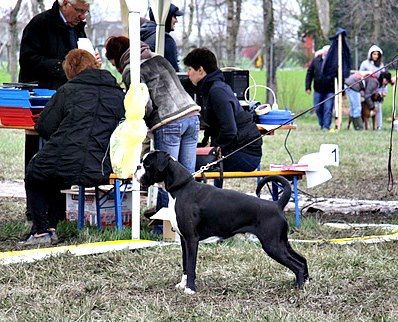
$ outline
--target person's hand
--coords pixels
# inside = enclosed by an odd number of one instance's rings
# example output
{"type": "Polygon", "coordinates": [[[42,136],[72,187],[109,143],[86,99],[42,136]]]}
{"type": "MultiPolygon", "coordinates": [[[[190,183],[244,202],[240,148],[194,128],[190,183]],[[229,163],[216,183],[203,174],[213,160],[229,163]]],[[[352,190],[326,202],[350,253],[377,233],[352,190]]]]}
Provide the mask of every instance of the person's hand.
{"type": "Polygon", "coordinates": [[[95,48],[95,54],[96,64],[97,68],[101,68],[102,64],[102,60],[100,55],[97,48],[96,50],[95,48]]]}
{"type": "Polygon", "coordinates": [[[309,96],[311,93],[311,89],[307,89],[306,92],[309,96]]]}

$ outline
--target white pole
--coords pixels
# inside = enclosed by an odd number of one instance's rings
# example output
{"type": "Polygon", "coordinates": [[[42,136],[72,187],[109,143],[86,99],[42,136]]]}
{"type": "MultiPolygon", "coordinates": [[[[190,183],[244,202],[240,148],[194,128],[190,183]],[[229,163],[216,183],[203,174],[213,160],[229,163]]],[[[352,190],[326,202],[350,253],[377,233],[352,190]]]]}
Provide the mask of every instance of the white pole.
{"type": "MultiPolygon", "coordinates": [[[[125,0],[129,11],[129,28],[130,50],[130,74],[131,82],[130,86],[138,85],[140,82],[140,12],[136,0],[125,0]]],[[[132,211],[132,223],[131,227],[132,233],[132,239],[140,239],[140,185],[133,176],[132,183],[132,203],[131,207],[132,211]]]]}

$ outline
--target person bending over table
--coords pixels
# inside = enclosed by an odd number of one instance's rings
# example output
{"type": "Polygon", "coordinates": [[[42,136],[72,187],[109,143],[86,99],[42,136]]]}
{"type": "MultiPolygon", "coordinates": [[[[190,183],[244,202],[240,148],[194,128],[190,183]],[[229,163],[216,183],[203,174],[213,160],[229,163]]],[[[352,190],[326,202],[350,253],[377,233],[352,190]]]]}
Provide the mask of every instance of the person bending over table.
{"type": "Polygon", "coordinates": [[[112,171],[108,147],[110,136],[124,116],[124,93],[111,73],[97,68],[96,59],[87,51],[79,49],[73,49],[68,53],[63,64],[66,75],[69,81],[58,89],[39,116],[35,129],[46,142],[43,147],[29,162],[25,179],[25,186],[28,206],[32,213],[32,226],[30,236],[24,244],[49,244],[58,242],[55,231],[58,221],[64,217],[64,206],[62,210],[59,200],[64,200],[60,191],[73,185],[79,185],[87,187],[108,183],[109,176],[112,171]]]}
{"type": "Polygon", "coordinates": [[[210,146],[220,146],[223,156],[227,155],[254,140],[255,141],[222,161],[224,171],[253,171],[258,167],[261,161],[262,153],[262,139],[251,114],[243,109],[240,104],[229,85],[227,84],[221,71],[218,67],[216,57],[211,51],[206,48],[198,48],[193,50],[184,58],[183,62],[188,68],[188,76],[192,83],[198,87],[199,94],[202,95],[203,103],[201,115],[206,125],[204,140],[200,145],[205,146],[209,143],[207,138],[211,139],[210,146]]]}

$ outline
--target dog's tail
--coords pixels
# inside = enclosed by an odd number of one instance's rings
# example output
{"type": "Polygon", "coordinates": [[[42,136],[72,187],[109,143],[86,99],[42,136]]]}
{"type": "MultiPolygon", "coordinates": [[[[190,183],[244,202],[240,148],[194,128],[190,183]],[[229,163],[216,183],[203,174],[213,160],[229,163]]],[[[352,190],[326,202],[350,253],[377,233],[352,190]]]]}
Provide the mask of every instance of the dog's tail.
{"type": "Polygon", "coordinates": [[[291,185],[289,181],[283,177],[281,176],[269,176],[261,179],[258,184],[256,190],[256,194],[259,198],[262,189],[266,183],[271,182],[274,184],[278,185],[278,192],[281,188],[282,190],[282,195],[278,196],[278,200],[277,201],[278,205],[282,210],[286,206],[290,199],[291,195],[291,185]]]}

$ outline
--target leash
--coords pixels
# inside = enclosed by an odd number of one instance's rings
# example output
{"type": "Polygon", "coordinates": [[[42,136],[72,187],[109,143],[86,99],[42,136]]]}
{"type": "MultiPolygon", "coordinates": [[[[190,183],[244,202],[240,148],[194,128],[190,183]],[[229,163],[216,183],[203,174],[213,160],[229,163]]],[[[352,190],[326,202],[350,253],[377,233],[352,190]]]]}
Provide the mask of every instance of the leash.
{"type": "MultiPolygon", "coordinates": [[[[380,68],[369,74],[362,77],[357,81],[350,85],[346,85],[346,87],[337,92],[332,96],[329,97],[298,114],[292,118],[279,125],[275,128],[271,130],[264,130],[267,131],[263,134],[240,147],[226,155],[221,157],[220,159],[214,161],[203,166],[197,171],[191,175],[195,176],[202,173],[206,171],[211,167],[223,161],[234,154],[250,145],[255,142],[261,139],[270,133],[281,128],[282,127],[291,123],[298,118],[311,111],[320,105],[331,99],[333,99],[338,95],[344,92],[348,89],[370,77],[372,77],[377,73],[385,69],[389,66],[395,63],[398,63],[398,55],[392,61],[380,68]]],[[[394,92],[395,94],[396,85],[394,85],[394,92]]],[[[390,155],[392,149],[390,147],[390,155]]],[[[395,69],[397,73],[397,68],[395,68],[395,69]]],[[[395,84],[398,80],[397,78],[395,84]]],[[[391,167],[391,165],[388,166],[391,167]]],[[[391,175],[392,178],[392,172],[391,175]]]]}

